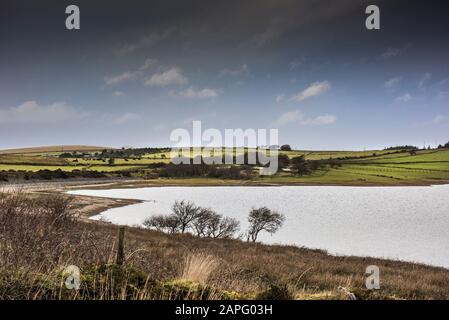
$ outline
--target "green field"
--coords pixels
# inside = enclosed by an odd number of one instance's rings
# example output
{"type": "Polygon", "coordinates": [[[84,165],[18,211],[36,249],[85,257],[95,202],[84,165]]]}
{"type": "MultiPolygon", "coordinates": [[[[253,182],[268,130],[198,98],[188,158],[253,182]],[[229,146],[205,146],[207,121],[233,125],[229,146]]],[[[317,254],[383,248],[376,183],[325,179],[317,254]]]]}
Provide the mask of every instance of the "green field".
{"type": "MultiPolygon", "coordinates": [[[[297,151],[279,152],[286,155],[291,159],[298,156],[303,156],[308,160],[331,160],[338,165],[327,166],[304,176],[296,176],[287,170],[281,171],[274,176],[266,177],[256,175],[249,183],[298,184],[311,184],[322,185],[326,184],[347,185],[415,185],[441,183],[449,183],[449,149],[440,149],[436,150],[420,150],[415,153],[386,150],[354,151],[297,151]]],[[[108,159],[95,159],[92,153],[86,154],[86,147],[79,152],[85,152],[84,156],[68,158],[59,158],[60,153],[54,150],[38,150],[42,152],[33,152],[19,153],[9,152],[5,154],[0,152],[0,171],[6,172],[10,171],[37,172],[41,170],[60,170],[68,172],[76,170],[96,171],[106,173],[134,172],[136,171],[152,173],[150,165],[170,162],[170,152],[149,153],[138,157],[116,158],[112,164],[108,164],[108,159]]],[[[217,179],[201,178],[191,178],[189,179],[158,179],[167,183],[194,184],[218,184],[217,179]]],[[[243,149],[222,151],[235,154],[243,154],[243,149]]],[[[212,150],[207,150],[206,155],[213,155],[212,150]]],[[[194,150],[190,155],[198,154],[199,150],[194,150]]],[[[233,182],[224,180],[224,184],[233,182]]]]}

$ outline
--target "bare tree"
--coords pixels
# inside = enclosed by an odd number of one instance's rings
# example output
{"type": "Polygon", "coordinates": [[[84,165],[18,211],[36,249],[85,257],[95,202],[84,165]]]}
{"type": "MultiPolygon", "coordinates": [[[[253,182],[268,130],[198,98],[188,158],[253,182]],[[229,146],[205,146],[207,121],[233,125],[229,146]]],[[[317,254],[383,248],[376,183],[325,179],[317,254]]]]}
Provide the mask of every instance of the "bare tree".
{"type": "Polygon", "coordinates": [[[161,232],[165,232],[173,234],[178,232],[180,224],[176,216],[172,215],[165,216],[163,215],[157,215],[146,219],[143,223],[144,226],[150,229],[154,229],[161,232]]]}
{"type": "Polygon", "coordinates": [[[225,217],[208,208],[204,208],[197,206],[190,202],[182,201],[180,202],[176,201],[173,206],[173,213],[167,216],[161,215],[157,215],[147,218],[142,224],[147,228],[152,229],[173,234],[179,232],[184,233],[189,229],[193,231],[195,235],[201,237],[224,238],[232,238],[239,228],[239,223],[236,219],[225,217]]]}
{"type": "Polygon", "coordinates": [[[183,200],[182,202],[175,201],[175,202],[172,208],[173,214],[177,219],[179,223],[179,229],[181,233],[185,233],[188,228],[191,227],[192,221],[196,219],[201,209],[195,205],[195,204],[191,202],[187,202],[183,200]]]}
{"type": "Polygon", "coordinates": [[[239,229],[240,224],[237,220],[233,218],[225,217],[220,216],[220,218],[219,222],[211,225],[209,229],[210,229],[209,237],[210,236],[214,238],[232,238],[234,235],[239,229]]]}
{"type": "Polygon", "coordinates": [[[203,237],[222,238],[230,238],[238,231],[239,227],[239,223],[236,219],[225,217],[219,214],[208,208],[200,208],[197,218],[192,221],[193,227],[197,236],[203,237]]]}
{"type": "Polygon", "coordinates": [[[209,236],[209,230],[211,225],[215,224],[220,220],[220,216],[215,212],[211,209],[207,208],[200,208],[196,218],[192,221],[192,223],[193,229],[196,235],[201,237],[205,237],[209,236]]]}
{"type": "Polygon", "coordinates": [[[252,209],[249,214],[248,220],[249,224],[249,228],[247,232],[247,241],[255,242],[258,236],[261,231],[266,231],[271,234],[276,233],[283,224],[285,220],[285,216],[275,211],[270,210],[266,207],[262,207],[257,209],[252,209]]]}

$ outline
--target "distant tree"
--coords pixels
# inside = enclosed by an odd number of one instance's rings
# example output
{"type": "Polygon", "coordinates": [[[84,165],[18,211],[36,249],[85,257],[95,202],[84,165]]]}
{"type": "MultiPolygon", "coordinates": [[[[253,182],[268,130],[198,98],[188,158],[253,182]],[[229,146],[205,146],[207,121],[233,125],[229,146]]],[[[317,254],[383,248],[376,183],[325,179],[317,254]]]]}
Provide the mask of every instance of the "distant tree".
{"type": "Polygon", "coordinates": [[[179,228],[180,225],[177,217],[173,215],[163,216],[165,215],[157,215],[146,219],[143,223],[144,226],[150,229],[154,229],[161,232],[165,232],[173,234],[178,232],[179,228]]]}
{"type": "Polygon", "coordinates": [[[285,220],[285,216],[277,212],[271,210],[266,207],[262,207],[257,209],[252,209],[249,214],[248,220],[249,224],[249,228],[247,232],[247,241],[255,242],[257,240],[258,236],[261,231],[265,231],[271,234],[276,233],[283,224],[285,220]]]}
{"type": "Polygon", "coordinates": [[[190,227],[192,223],[197,217],[201,209],[195,205],[195,204],[191,202],[187,202],[183,200],[184,201],[178,202],[180,201],[176,201],[172,207],[173,215],[178,219],[180,232],[183,233],[190,227]]]}
{"type": "Polygon", "coordinates": [[[285,154],[279,154],[278,157],[278,167],[282,169],[288,167],[290,163],[290,161],[289,157],[285,154]]]}
{"type": "Polygon", "coordinates": [[[449,148],[449,142],[447,142],[444,146],[444,148],[449,148]]]}
{"type": "Polygon", "coordinates": [[[397,146],[385,148],[385,150],[402,150],[400,151],[405,150],[418,150],[419,148],[415,146],[411,145],[403,145],[401,146],[397,146]]]}
{"type": "Polygon", "coordinates": [[[113,158],[109,158],[108,160],[108,164],[111,166],[115,164],[115,159],[113,158]]]}
{"type": "Polygon", "coordinates": [[[204,237],[208,236],[208,229],[211,224],[215,224],[220,218],[220,216],[212,210],[208,208],[200,208],[198,213],[195,218],[192,222],[192,228],[197,236],[204,237]]]}
{"type": "Polygon", "coordinates": [[[239,230],[240,224],[236,219],[228,217],[220,217],[220,221],[216,221],[219,223],[212,224],[211,223],[209,236],[215,238],[232,238],[237,231],[239,230]]]}
{"type": "Polygon", "coordinates": [[[410,150],[409,153],[412,157],[413,156],[417,154],[416,150],[410,150]]]}
{"type": "Polygon", "coordinates": [[[283,144],[280,148],[281,151],[292,151],[292,149],[290,145],[286,144],[284,146],[283,144]]]}
{"type": "Polygon", "coordinates": [[[323,167],[323,165],[321,161],[317,160],[313,161],[309,161],[307,162],[308,164],[308,168],[310,171],[314,171],[322,167],[323,167]]]}
{"type": "Polygon", "coordinates": [[[292,168],[296,173],[297,174],[302,176],[303,175],[309,174],[311,170],[309,166],[309,163],[306,161],[304,156],[301,156],[291,159],[291,164],[292,168]]]}
{"type": "Polygon", "coordinates": [[[231,238],[238,231],[239,227],[239,223],[236,219],[225,217],[216,213],[212,210],[208,208],[200,208],[196,218],[192,221],[193,229],[196,235],[201,237],[224,238],[231,238]]]}

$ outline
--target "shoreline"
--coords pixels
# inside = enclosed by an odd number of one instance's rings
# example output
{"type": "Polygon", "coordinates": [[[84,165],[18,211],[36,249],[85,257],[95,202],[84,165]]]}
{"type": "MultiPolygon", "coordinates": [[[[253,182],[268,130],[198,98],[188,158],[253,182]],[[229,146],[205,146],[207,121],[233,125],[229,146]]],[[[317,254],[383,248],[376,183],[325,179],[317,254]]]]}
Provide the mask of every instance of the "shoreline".
{"type": "Polygon", "coordinates": [[[81,188],[98,189],[117,189],[151,187],[168,187],[172,186],[179,187],[183,186],[188,187],[240,186],[259,187],[305,186],[316,187],[324,187],[328,186],[337,187],[418,187],[448,185],[449,181],[424,181],[417,183],[402,183],[392,184],[370,183],[335,183],[281,182],[274,182],[255,180],[225,180],[209,178],[206,179],[202,178],[177,178],[175,179],[155,179],[151,180],[137,179],[110,179],[68,180],[46,181],[36,180],[38,181],[8,182],[0,183],[0,190],[20,189],[34,191],[53,189],[68,189],[68,190],[81,188]]]}
{"type": "MultiPolygon", "coordinates": [[[[401,260],[400,258],[392,258],[381,256],[359,255],[352,255],[348,253],[329,252],[328,249],[319,247],[302,247],[301,245],[292,243],[260,243],[263,245],[272,246],[295,247],[301,248],[309,250],[320,250],[325,251],[329,256],[340,257],[350,257],[354,256],[360,258],[369,258],[386,260],[398,262],[408,263],[414,265],[423,265],[436,268],[442,268],[449,271],[449,266],[440,265],[427,263],[422,261],[401,260]]],[[[146,200],[139,199],[127,200],[131,203],[125,203],[125,200],[118,198],[113,198],[106,196],[95,196],[75,195],[71,195],[77,197],[87,197],[87,198],[99,200],[100,202],[104,200],[106,202],[112,200],[120,201],[120,203],[116,203],[115,205],[111,206],[106,205],[103,209],[90,214],[89,217],[95,214],[111,209],[111,208],[122,207],[139,203],[145,202],[146,200]]],[[[153,188],[158,187],[179,187],[175,185],[151,185],[149,186],[134,186],[134,188],[140,188],[149,187],[153,188]]],[[[95,220],[95,222],[101,222],[116,226],[121,225],[113,222],[95,220]]],[[[180,187],[189,187],[191,186],[184,185],[180,187]]],[[[69,190],[77,189],[79,188],[72,188],[69,190]]]]}
{"type": "MultiPolygon", "coordinates": [[[[123,207],[144,202],[144,200],[136,199],[124,199],[118,198],[78,195],[70,195],[74,200],[74,207],[79,213],[78,219],[82,222],[86,222],[99,227],[114,227],[118,225],[111,222],[99,220],[92,220],[91,217],[101,213],[109,209],[123,207]]],[[[103,181],[96,183],[92,181],[84,181],[84,183],[75,183],[67,181],[62,184],[60,182],[57,188],[55,183],[30,184],[24,189],[26,193],[35,194],[50,194],[55,193],[67,195],[67,191],[86,188],[93,189],[109,189],[124,188],[125,185],[129,188],[156,187],[177,187],[181,186],[188,187],[195,187],[199,185],[163,185],[154,184],[138,185],[133,184],[140,181],[132,180],[125,181],[103,181]]],[[[415,267],[424,267],[439,270],[449,271],[449,268],[444,266],[427,264],[423,262],[404,261],[404,260],[381,257],[367,256],[358,256],[345,254],[329,253],[326,249],[303,247],[298,245],[286,244],[274,244],[260,243],[261,246],[272,247],[295,248],[312,252],[317,251],[325,252],[327,256],[334,258],[340,258],[345,259],[349,258],[382,260],[386,262],[406,264],[415,267]]],[[[288,185],[255,185],[241,184],[237,186],[286,186],[288,185]]],[[[13,190],[17,188],[17,184],[9,185],[9,190],[13,190]]],[[[237,185],[200,185],[201,186],[235,186],[237,185]]],[[[4,190],[1,186],[0,190],[4,190]]],[[[127,227],[133,229],[135,227],[127,227]]]]}

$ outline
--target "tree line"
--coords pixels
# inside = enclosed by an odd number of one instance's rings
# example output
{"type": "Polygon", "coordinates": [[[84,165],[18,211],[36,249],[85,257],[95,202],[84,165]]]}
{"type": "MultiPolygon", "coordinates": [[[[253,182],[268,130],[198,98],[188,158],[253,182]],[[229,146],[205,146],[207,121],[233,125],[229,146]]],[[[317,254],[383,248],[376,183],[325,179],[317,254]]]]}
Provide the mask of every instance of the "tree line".
{"type": "MultiPolygon", "coordinates": [[[[220,238],[224,239],[235,238],[240,228],[240,224],[236,219],[224,216],[209,208],[198,206],[191,202],[183,200],[184,201],[177,201],[173,204],[171,214],[167,215],[155,215],[144,220],[143,224],[146,228],[170,234],[183,234],[189,232],[199,237],[212,238],[220,238]]],[[[266,207],[254,208],[249,212],[248,218],[249,226],[243,236],[249,241],[256,242],[260,232],[264,231],[273,234],[281,228],[285,220],[285,216],[266,207]]]]}

